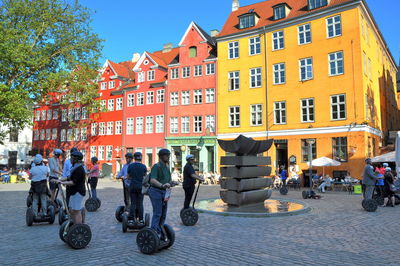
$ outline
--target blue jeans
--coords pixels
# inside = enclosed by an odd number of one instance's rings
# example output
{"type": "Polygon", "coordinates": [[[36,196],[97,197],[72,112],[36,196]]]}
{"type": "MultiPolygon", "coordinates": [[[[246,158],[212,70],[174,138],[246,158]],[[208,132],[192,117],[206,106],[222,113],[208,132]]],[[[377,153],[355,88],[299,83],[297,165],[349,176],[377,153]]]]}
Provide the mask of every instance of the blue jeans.
{"type": "Polygon", "coordinates": [[[91,191],[92,197],[95,199],[97,199],[97,192],[95,188],[92,188],[91,191]]]}
{"type": "Polygon", "coordinates": [[[153,210],[153,214],[151,224],[151,228],[157,231],[160,235],[162,231],[161,226],[163,226],[165,222],[167,213],[167,201],[164,201],[164,197],[166,192],[165,190],[157,189],[159,188],[150,187],[148,191],[148,194],[150,198],[152,204],[153,210]]]}

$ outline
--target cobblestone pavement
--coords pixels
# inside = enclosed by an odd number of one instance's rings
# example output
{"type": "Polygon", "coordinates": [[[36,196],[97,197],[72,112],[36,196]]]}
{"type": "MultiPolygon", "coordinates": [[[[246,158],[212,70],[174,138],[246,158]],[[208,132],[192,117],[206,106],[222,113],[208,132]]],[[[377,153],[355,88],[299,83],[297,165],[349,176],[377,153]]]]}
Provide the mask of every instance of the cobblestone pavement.
{"type": "MultiPolygon", "coordinates": [[[[307,200],[313,211],[308,213],[289,217],[251,218],[230,217],[202,214],[197,225],[193,227],[184,227],[181,223],[179,214],[183,201],[183,190],[179,187],[174,188],[170,203],[167,221],[176,230],[176,241],[173,247],[151,256],[140,254],[135,243],[136,233],[122,233],[120,224],[114,219],[114,212],[117,206],[123,204],[121,183],[102,180],[99,185],[98,195],[102,200],[102,208],[97,212],[87,214],[87,221],[92,230],[93,237],[89,246],[82,250],[72,250],[58,238],[58,224],[50,225],[34,225],[28,228],[25,224],[25,201],[28,188],[28,184],[14,184],[0,185],[0,265],[102,265],[107,264],[150,265],[335,265],[399,265],[400,258],[397,243],[400,238],[399,228],[400,208],[380,208],[376,213],[367,213],[361,209],[361,195],[350,195],[345,192],[329,192],[320,200],[307,200]]],[[[219,186],[201,186],[198,199],[218,197],[219,186]]],[[[290,191],[286,198],[301,199],[300,192],[290,191]]],[[[145,198],[145,211],[151,211],[150,201],[145,198]]],[[[283,197],[275,190],[272,197],[283,197]]]]}

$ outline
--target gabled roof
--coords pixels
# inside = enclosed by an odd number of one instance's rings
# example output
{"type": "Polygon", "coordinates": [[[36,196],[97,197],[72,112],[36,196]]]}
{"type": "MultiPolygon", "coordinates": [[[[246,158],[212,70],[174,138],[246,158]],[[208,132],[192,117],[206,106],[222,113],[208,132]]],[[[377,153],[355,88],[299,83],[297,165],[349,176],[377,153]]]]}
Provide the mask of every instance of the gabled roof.
{"type": "Polygon", "coordinates": [[[112,61],[108,60],[107,59],[104,65],[103,64],[103,69],[101,73],[102,74],[104,73],[105,69],[109,66],[115,75],[129,79],[133,79],[133,74],[131,69],[133,68],[133,63],[129,61],[125,61],[120,63],[116,63],[112,61]]]}
{"type": "Polygon", "coordinates": [[[356,1],[354,0],[331,0],[327,6],[311,10],[308,10],[308,0],[269,0],[250,5],[241,7],[237,10],[231,13],[228,18],[223,27],[217,38],[224,36],[242,32],[263,27],[272,25],[278,23],[304,15],[315,12],[315,11],[330,7],[348,3],[356,1]],[[253,10],[260,18],[258,22],[255,26],[248,28],[243,29],[239,29],[238,25],[239,21],[238,16],[245,14],[249,12],[249,10],[253,10]],[[281,19],[278,21],[273,20],[273,6],[275,6],[284,3],[292,8],[292,9],[286,18],[281,19]]]}
{"type": "Polygon", "coordinates": [[[169,64],[178,56],[179,52],[179,48],[174,48],[167,52],[159,51],[157,51],[152,53],[146,52],[143,53],[138,61],[135,65],[133,69],[133,71],[137,71],[140,67],[145,59],[147,58],[155,65],[167,68],[168,64],[169,64]]]}
{"type": "Polygon", "coordinates": [[[203,39],[203,40],[208,42],[209,43],[213,45],[215,45],[215,42],[213,38],[198,25],[194,22],[192,21],[187,29],[180,42],[179,41],[179,46],[181,46],[186,38],[187,35],[192,27],[194,27],[203,39]]]}

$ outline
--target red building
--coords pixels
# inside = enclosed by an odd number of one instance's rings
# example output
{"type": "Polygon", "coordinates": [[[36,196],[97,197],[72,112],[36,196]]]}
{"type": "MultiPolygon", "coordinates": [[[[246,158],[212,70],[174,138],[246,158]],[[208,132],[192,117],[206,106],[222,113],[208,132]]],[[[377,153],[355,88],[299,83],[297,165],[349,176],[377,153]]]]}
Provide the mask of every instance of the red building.
{"type": "Polygon", "coordinates": [[[191,154],[195,155],[196,165],[200,172],[215,172],[217,154],[215,125],[216,117],[216,45],[213,38],[202,29],[196,23],[192,22],[187,29],[179,44],[179,59],[169,65],[167,107],[166,116],[167,114],[166,140],[168,148],[173,151],[172,160],[172,167],[180,171],[182,170],[182,164],[184,164],[186,155],[191,154]]]}

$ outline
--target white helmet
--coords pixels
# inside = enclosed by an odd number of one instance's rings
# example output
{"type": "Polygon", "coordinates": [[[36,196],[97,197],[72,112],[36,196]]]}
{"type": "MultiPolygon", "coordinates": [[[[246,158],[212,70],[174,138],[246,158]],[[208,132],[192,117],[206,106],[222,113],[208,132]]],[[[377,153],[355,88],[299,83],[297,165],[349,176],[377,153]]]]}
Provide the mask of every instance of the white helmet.
{"type": "Polygon", "coordinates": [[[186,156],[186,160],[194,159],[194,155],[190,154],[186,156]]]}

